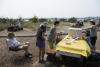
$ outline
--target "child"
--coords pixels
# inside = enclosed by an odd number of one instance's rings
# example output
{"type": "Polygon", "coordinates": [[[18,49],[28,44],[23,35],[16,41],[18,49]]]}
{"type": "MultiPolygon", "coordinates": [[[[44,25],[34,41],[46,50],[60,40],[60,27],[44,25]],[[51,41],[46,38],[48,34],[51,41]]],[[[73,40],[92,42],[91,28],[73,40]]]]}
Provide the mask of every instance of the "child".
{"type": "Polygon", "coordinates": [[[45,53],[45,36],[44,36],[46,32],[46,27],[48,26],[44,23],[45,24],[41,25],[37,32],[37,36],[36,45],[39,49],[39,63],[45,63],[44,57],[45,53]]]}
{"type": "Polygon", "coordinates": [[[55,48],[53,46],[55,45],[53,45],[56,41],[56,34],[57,36],[56,28],[59,24],[59,21],[55,21],[53,26],[51,28],[48,36],[48,40],[50,49],[51,49],[55,48]]]}
{"type": "Polygon", "coordinates": [[[10,51],[17,51],[24,50],[25,52],[25,56],[31,58],[32,56],[33,55],[29,53],[28,48],[28,47],[30,43],[28,42],[25,43],[25,45],[21,45],[20,42],[17,41],[15,37],[14,33],[8,33],[8,40],[7,38],[6,42],[10,51]]]}

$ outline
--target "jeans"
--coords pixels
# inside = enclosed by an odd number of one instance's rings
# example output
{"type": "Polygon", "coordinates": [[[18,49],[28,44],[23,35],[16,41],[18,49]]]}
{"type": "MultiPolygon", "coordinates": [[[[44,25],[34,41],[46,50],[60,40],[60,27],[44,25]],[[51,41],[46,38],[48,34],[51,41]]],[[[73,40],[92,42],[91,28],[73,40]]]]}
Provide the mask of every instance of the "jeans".
{"type": "Polygon", "coordinates": [[[90,40],[90,36],[87,36],[86,39],[87,42],[90,47],[90,48],[94,48],[93,47],[90,40]]]}

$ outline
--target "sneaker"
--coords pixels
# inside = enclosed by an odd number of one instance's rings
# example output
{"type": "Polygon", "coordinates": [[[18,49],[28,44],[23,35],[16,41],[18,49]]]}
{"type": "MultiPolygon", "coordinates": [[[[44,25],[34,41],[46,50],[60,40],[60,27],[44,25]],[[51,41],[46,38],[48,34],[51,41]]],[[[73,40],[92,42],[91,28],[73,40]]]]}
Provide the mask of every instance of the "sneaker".
{"type": "Polygon", "coordinates": [[[29,54],[25,54],[25,57],[32,58],[33,57],[32,54],[28,53],[29,54]]]}
{"type": "Polygon", "coordinates": [[[42,60],[39,60],[39,63],[42,63],[42,60]]]}
{"type": "Polygon", "coordinates": [[[43,58],[41,61],[42,64],[45,64],[46,62],[43,58]]]}

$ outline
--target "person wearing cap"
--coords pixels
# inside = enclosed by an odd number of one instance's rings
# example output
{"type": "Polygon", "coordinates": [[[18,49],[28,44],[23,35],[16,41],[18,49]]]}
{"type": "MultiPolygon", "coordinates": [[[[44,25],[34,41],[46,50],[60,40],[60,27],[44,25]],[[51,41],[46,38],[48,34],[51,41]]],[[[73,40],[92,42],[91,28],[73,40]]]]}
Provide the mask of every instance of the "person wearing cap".
{"type": "Polygon", "coordinates": [[[56,29],[59,24],[59,21],[55,21],[53,25],[50,30],[47,38],[48,38],[48,41],[50,49],[53,49],[54,47],[55,42],[56,44],[56,36],[57,34],[56,29]]]}
{"type": "Polygon", "coordinates": [[[36,45],[39,49],[39,63],[45,63],[44,57],[45,53],[45,35],[46,31],[47,23],[43,23],[45,24],[41,24],[38,30],[36,35],[37,35],[36,41],[36,45]]]}
{"type": "Polygon", "coordinates": [[[93,47],[93,50],[95,50],[95,46],[97,38],[97,32],[95,23],[92,19],[90,22],[91,25],[87,28],[85,28],[90,30],[90,40],[93,47]]]}
{"type": "Polygon", "coordinates": [[[91,45],[92,44],[94,50],[95,50],[95,46],[97,38],[97,33],[96,26],[94,21],[90,21],[91,26],[90,29],[91,33],[90,34],[91,45]]]}

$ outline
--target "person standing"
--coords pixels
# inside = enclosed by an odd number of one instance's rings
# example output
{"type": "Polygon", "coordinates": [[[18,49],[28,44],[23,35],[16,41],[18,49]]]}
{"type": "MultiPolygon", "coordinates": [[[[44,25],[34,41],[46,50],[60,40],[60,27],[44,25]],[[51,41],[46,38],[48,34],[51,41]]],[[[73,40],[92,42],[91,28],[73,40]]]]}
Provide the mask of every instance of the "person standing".
{"type": "Polygon", "coordinates": [[[94,50],[95,50],[95,46],[97,38],[97,33],[96,26],[94,21],[90,21],[91,26],[90,29],[90,40],[94,50]]]}
{"type": "Polygon", "coordinates": [[[37,32],[37,36],[36,45],[39,49],[39,63],[45,63],[44,57],[45,53],[45,38],[46,28],[47,26],[45,22],[44,24],[40,25],[40,27],[37,32]]]}
{"type": "Polygon", "coordinates": [[[55,21],[49,32],[48,37],[47,36],[48,40],[50,49],[53,49],[54,47],[54,45],[56,41],[56,36],[57,34],[56,29],[59,24],[59,21],[55,21]]]}

